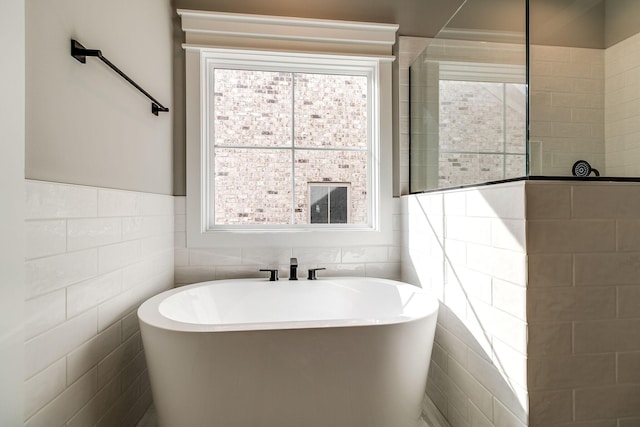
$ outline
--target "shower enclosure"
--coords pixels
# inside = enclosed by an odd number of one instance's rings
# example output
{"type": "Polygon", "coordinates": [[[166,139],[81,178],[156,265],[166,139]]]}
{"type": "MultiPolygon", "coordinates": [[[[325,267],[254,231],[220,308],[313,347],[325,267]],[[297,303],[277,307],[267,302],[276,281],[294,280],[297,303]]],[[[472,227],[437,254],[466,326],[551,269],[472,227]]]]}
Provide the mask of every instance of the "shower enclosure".
{"type": "Polygon", "coordinates": [[[411,193],[516,179],[632,180],[640,175],[640,22],[640,6],[636,2],[620,0],[467,0],[410,66],[410,124],[409,189],[411,193]]]}

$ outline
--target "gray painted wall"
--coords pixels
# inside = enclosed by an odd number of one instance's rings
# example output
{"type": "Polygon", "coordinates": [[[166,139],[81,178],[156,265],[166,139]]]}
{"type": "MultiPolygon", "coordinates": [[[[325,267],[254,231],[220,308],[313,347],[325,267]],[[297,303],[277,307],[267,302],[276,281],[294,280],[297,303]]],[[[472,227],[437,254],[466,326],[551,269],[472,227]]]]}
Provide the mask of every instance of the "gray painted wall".
{"type": "MultiPolygon", "coordinates": [[[[186,194],[185,163],[184,53],[181,47],[183,36],[176,8],[331,19],[396,23],[400,25],[399,35],[434,37],[464,0],[313,0],[304,2],[288,0],[170,0],[161,1],[145,0],[131,3],[121,0],[110,2],[67,0],[56,2],[33,0],[27,3],[27,105],[26,178],[180,195],[186,194]],[[82,66],[68,55],[68,39],[75,36],[88,47],[96,47],[172,110],[170,114],[150,115],[147,100],[95,59],[82,66]]],[[[534,43],[571,45],[583,47],[604,47],[615,43],[637,32],[640,21],[640,3],[636,0],[608,0],[605,6],[601,0],[532,0],[532,35],[534,43]]],[[[450,25],[459,28],[520,30],[523,22],[520,16],[521,2],[510,0],[470,0],[450,25]]]]}
{"type": "Polygon", "coordinates": [[[31,0],[26,3],[26,177],[33,179],[168,194],[172,194],[172,136],[174,103],[172,97],[173,83],[171,49],[173,45],[171,20],[174,13],[168,0],[109,1],[89,0],[31,0]],[[76,38],[88,48],[101,49],[104,55],[172,111],[156,117],[150,113],[150,102],[120,77],[95,58],[90,58],[84,66],[70,56],[70,38],[76,38]]]}
{"type": "Polygon", "coordinates": [[[24,200],[24,126],[25,121],[24,42],[24,0],[3,0],[0,4],[0,52],[2,52],[2,61],[0,65],[0,92],[4,98],[0,106],[0,143],[2,147],[2,154],[0,158],[0,193],[2,197],[0,214],[0,362],[0,426],[22,426],[23,408],[23,346],[24,256],[23,210],[24,200]]]}
{"type": "MultiPolygon", "coordinates": [[[[400,24],[398,35],[428,37],[433,37],[455,12],[464,0],[283,0],[266,1],[262,0],[172,0],[174,8],[281,16],[388,23],[400,24]]],[[[174,66],[174,85],[175,123],[173,135],[174,139],[174,191],[176,195],[186,195],[185,126],[184,53],[180,45],[184,39],[177,14],[174,18],[174,27],[175,43],[173,48],[174,66]]]]}

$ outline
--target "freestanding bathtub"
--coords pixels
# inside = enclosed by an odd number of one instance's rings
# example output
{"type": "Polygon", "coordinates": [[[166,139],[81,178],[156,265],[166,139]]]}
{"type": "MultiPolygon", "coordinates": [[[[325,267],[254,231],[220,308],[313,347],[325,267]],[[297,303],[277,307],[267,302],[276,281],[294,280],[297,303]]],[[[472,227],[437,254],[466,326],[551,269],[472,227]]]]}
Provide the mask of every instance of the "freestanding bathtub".
{"type": "Polygon", "coordinates": [[[138,313],[153,397],[160,427],[415,427],[419,420],[435,329],[438,303],[422,289],[395,281],[370,278],[327,278],[314,281],[269,281],[265,279],[224,280],[201,283],[170,290],[150,298],[139,308],[138,313]]]}

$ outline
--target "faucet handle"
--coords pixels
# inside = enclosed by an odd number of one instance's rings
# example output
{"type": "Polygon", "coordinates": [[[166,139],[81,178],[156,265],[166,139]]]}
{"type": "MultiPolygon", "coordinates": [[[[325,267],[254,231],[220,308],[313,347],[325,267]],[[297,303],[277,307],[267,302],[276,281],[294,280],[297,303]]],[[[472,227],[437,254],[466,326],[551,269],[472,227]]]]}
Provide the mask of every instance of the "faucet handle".
{"type": "Polygon", "coordinates": [[[279,280],[278,273],[278,269],[260,269],[261,273],[263,271],[267,272],[266,271],[270,272],[270,276],[269,281],[275,281],[279,280]]]}
{"type": "Polygon", "coordinates": [[[326,270],[326,268],[313,268],[308,270],[308,280],[317,280],[316,272],[319,270],[326,270]]]}

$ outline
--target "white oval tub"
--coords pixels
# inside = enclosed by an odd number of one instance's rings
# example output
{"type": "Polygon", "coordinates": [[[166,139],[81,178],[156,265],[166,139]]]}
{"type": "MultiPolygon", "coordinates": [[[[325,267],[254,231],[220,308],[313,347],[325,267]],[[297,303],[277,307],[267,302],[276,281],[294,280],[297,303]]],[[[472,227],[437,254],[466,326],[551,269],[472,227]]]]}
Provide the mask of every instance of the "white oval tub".
{"type": "Polygon", "coordinates": [[[326,278],[315,281],[268,281],[264,279],[223,280],[196,284],[170,290],[150,298],[139,307],[138,314],[159,427],[415,427],[419,420],[435,330],[438,301],[419,288],[391,280],[368,278],[326,278]]]}

